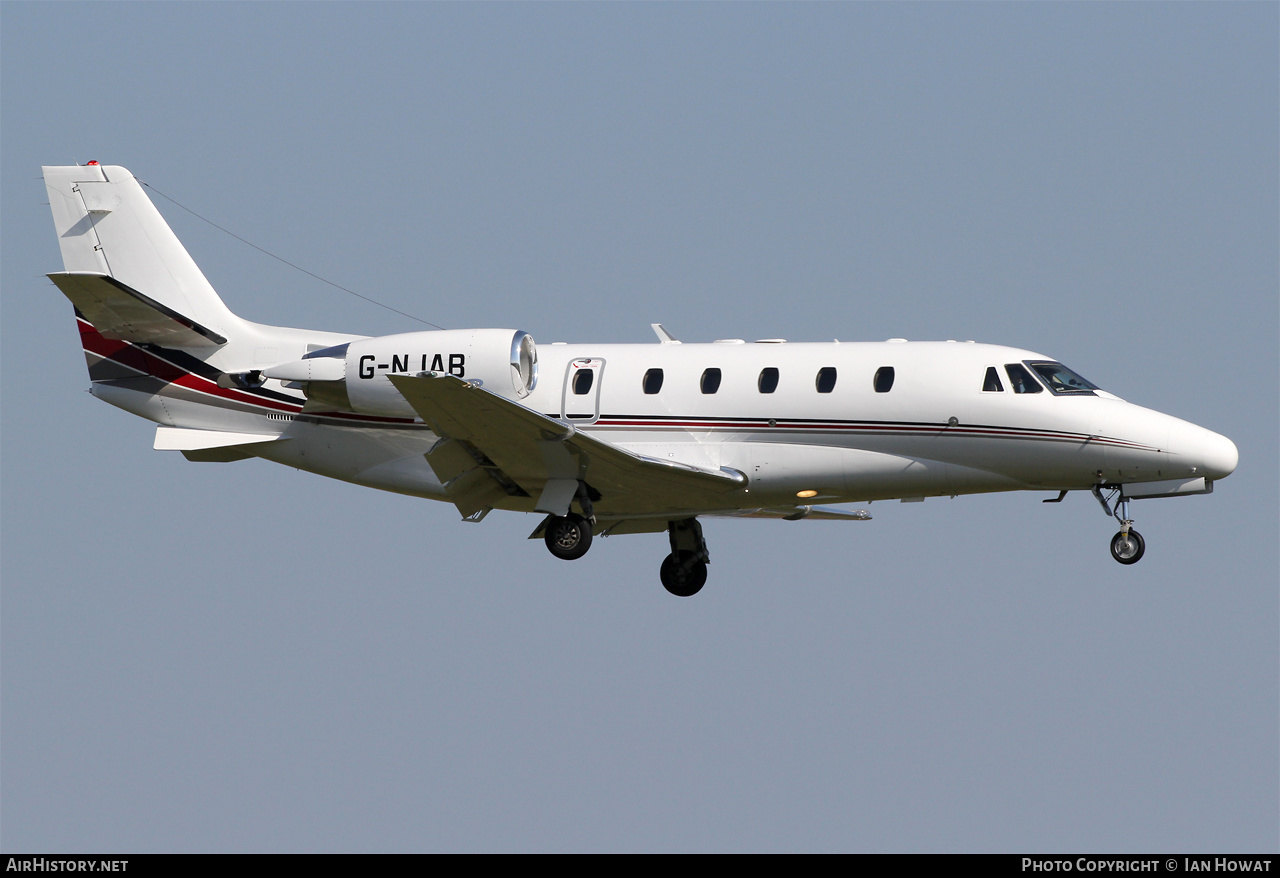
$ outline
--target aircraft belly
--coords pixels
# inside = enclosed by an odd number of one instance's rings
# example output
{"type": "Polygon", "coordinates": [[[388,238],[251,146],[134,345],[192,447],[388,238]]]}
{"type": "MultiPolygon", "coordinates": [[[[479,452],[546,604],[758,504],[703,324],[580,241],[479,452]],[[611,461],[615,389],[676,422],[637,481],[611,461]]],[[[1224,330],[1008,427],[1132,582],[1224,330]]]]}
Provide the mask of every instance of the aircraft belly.
{"type": "MultiPolygon", "coordinates": [[[[1004,459],[984,441],[947,436],[920,436],[905,438],[858,436],[859,447],[795,443],[752,442],[744,445],[749,456],[739,468],[750,476],[752,494],[766,493],[768,502],[796,502],[798,491],[817,491],[814,502],[830,501],[839,498],[852,501],[989,492],[1024,489],[1028,485],[999,465],[1004,459]]],[[[732,458],[726,450],[726,465],[733,466],[732,458]]]]}
{"type": "Polygon", "coordinates": [[[1081,436],[1064,436],[1046,433],[1037,436],[1033,431],[1025,431],[1028,435],[1004,435],[996,437],[957,436],[948,438],[937,450],[938,455],[954,465],[953,481],[958,493],[980,492],[994,489],[966,487],[974,481],[981,483],[984,479],[966,473],[981,473],[1004,482],[1007,487],[994,490],[1012,490],[1033,488],[1085,488],[1097,482],[1096,472],[1102,464],[1103,451],[1101,446],[1081,436]]]}

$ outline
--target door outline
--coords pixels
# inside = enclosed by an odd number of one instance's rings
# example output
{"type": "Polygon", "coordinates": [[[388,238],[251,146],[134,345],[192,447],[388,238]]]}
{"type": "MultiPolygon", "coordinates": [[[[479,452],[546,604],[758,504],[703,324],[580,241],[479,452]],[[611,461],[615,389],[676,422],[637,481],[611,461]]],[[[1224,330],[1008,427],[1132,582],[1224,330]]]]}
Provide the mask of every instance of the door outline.
{"type": "Polygon", "coordinates": [[[582,424],[590,424],[598,420],[600,413],[600,397],[605,361],[600,358],[583,358],[572,359],[567,365],[562,390],[561,416],[564,420],[582,424]],[[586,394],[574,394],[574,385],[578,375],[585,370],[593,373],[589,390],[586,394]]]}

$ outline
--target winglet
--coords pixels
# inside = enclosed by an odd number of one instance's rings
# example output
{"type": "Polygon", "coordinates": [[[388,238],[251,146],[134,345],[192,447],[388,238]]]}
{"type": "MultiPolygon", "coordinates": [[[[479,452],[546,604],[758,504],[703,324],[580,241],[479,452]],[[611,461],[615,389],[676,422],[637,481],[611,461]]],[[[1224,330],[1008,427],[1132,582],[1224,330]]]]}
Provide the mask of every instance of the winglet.
{"type": "Polygon", "coordinates": [[[653,323],[651,327],[662,344],[681,344],[681,342],[673,337],[660,323],[653,323]]]}

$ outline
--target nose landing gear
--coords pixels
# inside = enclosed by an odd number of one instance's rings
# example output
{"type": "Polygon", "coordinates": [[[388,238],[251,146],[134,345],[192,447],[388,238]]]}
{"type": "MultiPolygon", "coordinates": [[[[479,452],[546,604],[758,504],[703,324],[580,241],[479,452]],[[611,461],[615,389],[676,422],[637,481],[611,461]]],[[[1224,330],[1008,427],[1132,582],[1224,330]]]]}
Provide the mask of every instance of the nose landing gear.
{"type": "Polygon", "coordinates": [[[1132,529],[1133,520],[1128,517],[1128,506],[1129,500],[1125,498],[1120,487],[1112,488],[1110,496],[1104,499],[1102,486],[1095,485],[1091,491],[1107,513],[1121,523],[1121,530],[1111,539],[1110,550],[1113,557],[1117,562],[1126,565],[1136,564],[1145,554],[1145,541],[1137,531],[1132,529]]]}

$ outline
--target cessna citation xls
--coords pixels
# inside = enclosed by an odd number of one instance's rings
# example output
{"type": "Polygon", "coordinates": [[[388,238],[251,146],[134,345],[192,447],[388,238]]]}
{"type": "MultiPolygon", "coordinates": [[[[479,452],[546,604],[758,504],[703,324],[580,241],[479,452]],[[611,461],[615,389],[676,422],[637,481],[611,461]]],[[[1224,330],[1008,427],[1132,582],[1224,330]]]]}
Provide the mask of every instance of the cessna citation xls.
{"type": "Polygon", "coordinates": [[[526,332],[504,329],[422,331],[374,338],[254,324],[230,313],[129,170],[93,163],[43,169],[65,270],[48,275],[74,305],[94,396],[156,423],[155,448],[181,451],[191,461],[231,461],[257,457],[365,486],[453,503],[466,521],[478,522],[495,508],[544,514],[534,533],[558,559],[574,560],[586,554],[594,536],[667,531],[671,548],[659,571],[663,585],[675,595],[691,596],[704,585],[709,557],[699,516],[866,520],[868,513],[813,505],[1020,490],[1067,492],[1087,489],[1120,524],[1110,551],[1122,565],[1139,561],[1145,547],[1128,514],[1128,500],[1207,493],[1238,464],[1232,441],[1188,422],[1127,403],[1040,353],[972,342],[787,343],[779,339],[682,344],[656,324],[657,345],[536,345],[526,332]]]}

